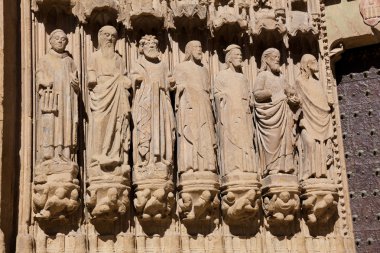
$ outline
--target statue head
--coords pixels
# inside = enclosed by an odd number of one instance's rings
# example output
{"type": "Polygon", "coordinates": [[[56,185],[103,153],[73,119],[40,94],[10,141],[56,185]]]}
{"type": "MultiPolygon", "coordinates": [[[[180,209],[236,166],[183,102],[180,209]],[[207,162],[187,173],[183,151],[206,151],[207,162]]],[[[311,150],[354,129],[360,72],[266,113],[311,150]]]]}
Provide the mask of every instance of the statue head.
{"type": "Polygon", "coordinates": [[[160,54],[158,47],[158,41],[154,35],[146,35],[142,37],[139,42],[139,52],[144,55],[146,59],[151,60],[156,60],[159,58],[160,54]]]}
{"type": "Polygon", "coordinates": [[[118,36],[117,31],[113,26],[104,26],[99,30],[98,35],[98,39],[99,47],[102,48],[111,48],[114,50],[118,36]]]}
{"type": "Polygon", "coordinates": [[[197,63],[200,63],[202,59],[203,55],[202,51],[202,47],[200,41],[194,40],[187,43],[185,49],[185,61],[187,61],[191,60],[197,63]]]}
{"type": "Polygon", "coordinates": [[[290,197],[291,197],[289,192],[285,191],[283,193],[282,191],[279,195],[279,200],[280,198],[283,202],[287,203],[290,199],[290,197]]]}
{"type": "Polygon", "coordinates": [[[280,51],[274,48],[267,48],[263,53],[261,59],[261,66],[260,71],[270,71],[275,74],[281,73],[280,72],[280,51]]]}
{"type": "Polygon", "coordinates": [[[52,31],[49,37],[49,42],[53,50],[58,53],[63,53],[68,43],[68,39],[66,34],[63,30],[59,29],[55,29],[57,30],[52,31]]]}
{"type": "Polygon", "coordinates": [[[308,77],[313,74],[319,72],[318,63],[317,59],[312,55],[310,54],[304,54],[301,59],[300,64],[300,66],[301,74],[305,75],[308,77]]]}
{"type": "Polygon", "coordinates": [[[227,64],[228,68],[234,67],[235,68],[241,68],[242,66],[242,56],[241,47],[235,44],[232,44],[228,46],[224,51],[226,55],[225,56],[225,63],[227,64]]]}
{"type": "Polygon", "coordinates": [[[66,190],[62,187],[58,187],[55,191],[55,196],[56,196],[60,199],[64,199],[66,194],[66,190]]]}

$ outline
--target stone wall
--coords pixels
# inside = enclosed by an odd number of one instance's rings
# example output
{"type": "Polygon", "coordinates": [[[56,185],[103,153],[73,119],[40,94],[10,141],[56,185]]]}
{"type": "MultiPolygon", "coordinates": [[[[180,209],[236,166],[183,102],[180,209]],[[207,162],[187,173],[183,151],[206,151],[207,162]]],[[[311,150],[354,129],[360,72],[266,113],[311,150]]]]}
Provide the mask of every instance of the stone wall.
{"type": "MultiPolygon", "coordinates": [[[[316,1],[223,1],[181,0],[115,1],[21,0],[20,20],[20,34],[13,34],[16,43],[9,45],[20,58],[20,62],[11,64],[21,81],[20,89],[9,89],[7,97],[21,102],[21,108],[9,107],[4,115],[12,115],[6,138],[16,138],[14,149],[20,147],[20,166],[14,165],[19,160],[15,156],[6,167],[21,168],[6,176],[12,182],[19,180],[17,252],[316,252],[354,252],[352,229],[335,82],[332,71],[330,57],[338,52],[332,44],[337,40],[329,37],[331,7],[316,1]],[[17,118],[21,123],[18,130],[17,118]],[[20,132],[20,138],[13,137],[20,132]]],[[[6,212],[2,211],[2,227],[6,237],[17,227],[4,225],[6,212]]],[[[14,157],[18,151],[3,148],[3,157],[14,157]]],[[[9,187],[1,196],[15,196],[16,187],[9,187]]],[[[18,80],[10,80],[9,84],[16,84],[18,80]]],[[[9,11],[11,18],[18,15],[9,11]]]]}

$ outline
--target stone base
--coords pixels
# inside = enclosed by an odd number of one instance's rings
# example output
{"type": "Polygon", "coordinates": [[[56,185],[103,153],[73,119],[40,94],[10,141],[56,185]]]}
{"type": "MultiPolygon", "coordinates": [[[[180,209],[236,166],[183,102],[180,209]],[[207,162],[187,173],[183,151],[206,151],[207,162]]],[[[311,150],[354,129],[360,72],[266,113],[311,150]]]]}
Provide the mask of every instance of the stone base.
{"type": "Polygon", "coordinates": [[[302,187],[302,193],[301,198],[303,201],[302,205],[302,209],[303,217],[306,223],[309,227],[311,234],[325,234],[331,232],[337,218],[338,192],[338,188],[336,184],[331,180],[323,178],[314,178],[303,181],[301,185],[302,187]]]}

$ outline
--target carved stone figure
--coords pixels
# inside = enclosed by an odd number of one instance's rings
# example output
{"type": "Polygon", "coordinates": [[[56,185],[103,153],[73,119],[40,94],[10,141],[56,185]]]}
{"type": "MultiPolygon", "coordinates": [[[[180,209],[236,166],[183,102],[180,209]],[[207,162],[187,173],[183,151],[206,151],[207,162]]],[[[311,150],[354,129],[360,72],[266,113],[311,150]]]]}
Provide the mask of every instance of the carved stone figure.
{"type": "Polygon", "coordinates": [[[173,190],[173,186],[169,182],[164,188],[160,188],[155,190],[153,190],[146,188],[141,191],[136,191],[136,198],[134,199],[134,203],[136,210],[139,214],[142,214],[142,218],[146,220],[152,219],[159,220],[168,216],[174,207],[175,199],[174,195],[171,191],[173,190]]]}
{"type": "Polygon", "coordinates": [[[42,57],[38,63],[36,75],[36,82],[38,94],[39,105],[37,113],[37,158],[38,160],[34,175],[34,190],[35,194],[33,198],[34,208],[37,219],[46,219],[67,218],[66,216],[76,211],[79,205],[79,182],[77,178],[78,172],[78,166],[73,160],[76,152],[77,142],[78,112],[78,102],[79,82],[77,76],[77,70],[73,60],[65,50],[68,42],[67,35],[61,29],[57,29],[50,33],[49,41],[51,46],[49,53],[42,57]],[[66,195],[71,194],[71,197],[66,195]]]}
{"type": "Polygon", "coordinates": [[[186,55],[184,62],[177,65],[174,71],[174,76],[176,83],[176,111],[178,138],[178,158],[177,156],[179,173],[190,173],[196,171],[207,171],[216,172],[216,140],[214,128],[214,120],[211,102],[211,95],[209,74],[207,69],[202,64],[202,49],[200,41],[192,41],[187,43],[185,51],[186,55]]]}
{"type": "MultiPolygon", "coordinates": [[[[131,73],[134,94],[132,114],[134,125],[133,136],[134,184],[138,185],[145,184],[143,188],[138,187],[136,195],[138,197],[140,191],[146,191],[149,197],[157,197],[159,202],[168,194],[167,190],[163,190],[172,178],[173,156],[173,149],[175,138],[175,125],[174,116],[169,93],[171,88],[172,82],[167,66],[160,59],[160,54],[158,48],[158,41],[154,36],[146,35],[140,41],[139,47],[141,56],[135,66],[131,73]],[[162,196],[156,196],[148,194],[148,192],[155,192],[159,189],[166,193],[162,196]],[[144,183],[152,184],[152,189],[144,183]],[[155,184],[151,179],[157,180],[155,184]]],[[[140,214],[144,217],[150,216],[150,214],[144,215],[140,214]]],[[[135,206],[139,211],[142,208],[135,206]]],[[[163,212],[161,218],[166,216],[163,212]]]]}
{"type": "Polygon", "coordinates": [[[199,194],[183,192],[178,202],[180,216],[185,219],[186,222],[190,222],[195,220],[200,221],[206,221],[213,222],[213,219],[215,219],[215,211],[219,206],[220,202],[218,196],[214,194],[208,190],[202,190],[199,194]]]}
{"type": "Polygon", "coordinates": [[[285,191],[278,194],[274,194],[270,200],[269,196],[264,198],[264,204],[268,213],[270,222],[291,222],[295,220],[295,212],[299,209],[300,201],[298,195],[294,195],[294,200],[289,192],[285,191]]]}
{"type": "Polygon", "coordinates": [[[91,194],[90,198],[98,198],[94,207],[93,201],[88,202],[94,217],[100,217],[102,212],[108,218],[109,212],[118,210],[120,214],[125,213],[125,211],[121,212],[121,206],[114,196],[121,198],[129,183],[129,175],[130,169],[128,157],[130,138],[129,122],[130,116],[130,107],[128,98],[129,94],[128,90],[131,86],[131,81],[125,76],[126,72],[125,65],[120,55],[115,52],[115,46],[117,38],[117,32],[115,28],[111,26],[103,26],[98,33],[98,39],[100,47],[92,56],[89,62],[87,72],[88,76],[89,100],[91,113],[89,126],[88,155],[89,159],[87,173],[89,185],[88,190],[91,194]],[[113,206],[118,204],[118,208],[113,206]]]}
{"type": "Polygon", "coordinates": [[[337,206],[337,202],[334,198],[334,196],[330,193],[322,196],[315,195],[311,195],[310,197],[303,201],[302,206],[304,210],[307,215],[307,222],[312,224],[319,223],[325,224],[330,221],[331,218],[336,214],[337,206]]]}
{"type": "Polygon", "coordinates": [[[318,71],[318,62],[314,56],[306,53],[301,59],[301,73],[296,82],[296,89],[301,102],[302,112],[300,122],[303,154],[302,159],[302,179],[312,178],[328,178],[328,170],[333,164],[332,142],[331,140],[333,136],[333,129],[331,113],[331,104],[321,84],[315,75],[318,71]]]}
{"type": "Polygon", "coordinates": [[[230,191],[225,195],[223,196],[222,201],[222,205],[221,207],[225,218],[227,223],[231,224],[236,223],[240,224],[252,220],[256,219],[260,209],[260,198],[256,195],[258,195],[256,189],[251,189],[246,192],[240,196],[230,191]]]}
{"type": "Polygon", "coordinates": [[[280,53],[277,49],[269,48],[263,52],[260,71],[257,77],[254,90],[255,104],[255,116],[257,124],[257,136],[259,147],[260,161],[260,165],[263,170],[264,175],[280,173],[295,174],[294,153],[294,137],[292,133],[294,125],[293,114],[291,107],[296,107],[299,103],[299,99],[296,94],[294,89],[288,86],[282,77],[280,69],[280,53]]]}
{"type": "Polygon", "coordinates": [[[78,108],[77,95],[79,91],[79,82],[77,76],[77,69],[72,58],[65,50],[68,40],[66,35],[62,30],[58,29],[51,32],[49,40],[51,48],[47,54],[39,60],[36,75],[36,83],[39,96],[39,118],[40,126],[37,139],[41,141],[39,144],[39,157],[41,162],[54,158],[64,161],[71,161],[73,155],[76,151],[77,141],[78,108]]]}
{"type": "Polygon", "coordinates": [[[219,165],[222,176],[234,172],[257,172],[253,139],[254,135],[253,128],[253,122],[251,110],[251,100],[248,81],[242,72],[242,55],[240,47],[236,45],[229,45],[226,50],[226,61],[228,68],[218,73],[215,79],[214,90],[214,96],[217,119],[217,131],[219,139],[219,165]]]}
{"type": "Polygon", "coordinates": [[[133,139],[134,147],[133,151],[135,167],[144,167],[153,168],[157,167],[165,169],[172,167],[173,159],[173,148],[175,137],[175,126],[173,110],[172,110],[169,93],[169,72],[166,66],[159,60],[158,41],[154,36],[146,35],[140,41],[140,52],[142,55],[136,65],[136,69],[132,71],[131,75],[134,87],[134,97],[132,113],[134,125],[133,139]]]}

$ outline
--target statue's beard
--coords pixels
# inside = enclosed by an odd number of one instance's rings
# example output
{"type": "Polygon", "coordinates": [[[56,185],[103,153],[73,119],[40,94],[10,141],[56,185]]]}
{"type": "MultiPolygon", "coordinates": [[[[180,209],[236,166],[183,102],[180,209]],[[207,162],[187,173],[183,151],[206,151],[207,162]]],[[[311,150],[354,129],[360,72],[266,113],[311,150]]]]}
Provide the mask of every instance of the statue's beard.
{"type": "Polygon", "coordinates": [[[158,59],[159,57],[159,51],[157,49],[151,48],[152,49],[145,50],[144,53],[145,57],[149,59],[158,59]]]}
{"type": "Polygon", "coordinates": [[[100,46],[102,53],[107,56],[113,55],[115,51],[115,47],[112,42],[109,42],[108,41],[101,43],[100,46]]]}
{"type": "Polygon", "coordinates": [[[280,65],[278,64],[273,64],[271,67],[272,72],[277,74],[280,73],[280,65]]]}

